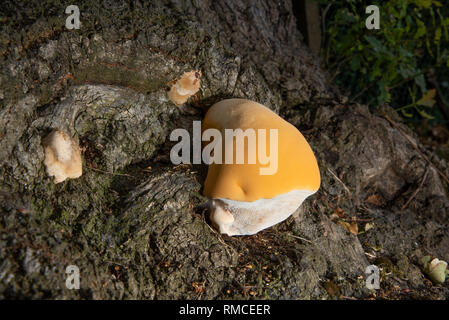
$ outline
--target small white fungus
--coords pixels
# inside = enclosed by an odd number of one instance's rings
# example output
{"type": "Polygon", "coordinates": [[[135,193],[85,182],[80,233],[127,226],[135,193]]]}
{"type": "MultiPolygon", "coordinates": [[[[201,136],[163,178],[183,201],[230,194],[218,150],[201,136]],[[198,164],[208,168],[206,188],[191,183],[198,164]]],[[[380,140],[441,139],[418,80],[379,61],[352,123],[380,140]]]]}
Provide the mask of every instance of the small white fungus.
{"type": "Polygon", "coordinates": [[[186,102],[188,98],[192,96],[198,92],[200,88],[200,82],[201,72],[197,71],[191,71],[183,74],[182,77],[176,80],[169,91],[168,94],[169,99],[178,106],[180,106],[186,102]]]}
{"type": "Polygon", "coordinates": [[[81,152],[76,142],[69,135],[62,131],[58,130],[53,130],[43,141],[45,156],[44,162],[49,176],[54,176],[54,182],[59,183],[64,181],[68,178],[79,178],[82,174],[82,167],[81,152]]]}

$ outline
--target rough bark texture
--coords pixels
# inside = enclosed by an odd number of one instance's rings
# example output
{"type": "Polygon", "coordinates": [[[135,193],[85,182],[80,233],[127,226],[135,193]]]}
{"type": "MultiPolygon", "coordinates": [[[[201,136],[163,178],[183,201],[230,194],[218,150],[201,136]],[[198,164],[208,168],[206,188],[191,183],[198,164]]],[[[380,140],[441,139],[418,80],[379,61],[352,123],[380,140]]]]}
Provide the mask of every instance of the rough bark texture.
{"type": "MultiPolygon", "coordinates": [[[[374,115],[366,107],[349,103],[329,83],[318,62],[302,42],[290,1],[258,1],[250,4],[239,1],[170,1],[163,3],[132,1],[84,1],[81,7],[81,30],[66,30],[66,4],[50,1],[28,1],[22,6],[12,2],[2,3],[0,38],[0,298],[191,299],[226,299],[230,298],[283,299],[331,298],[341,296],[371,298],[374,293],[365,287],[365,267],[374,263],[382,267],[381,289],[376,296],[391,298],[449,298],[448,285],[431,285],[424,275],[419,261],[425,253],[449,261],[448,210],[447,187],[438,174],[404,136],[416,139],[406,126],[399,124],[401,131],[392,126],[384,116],[400,122],[387,105],[374,115]],[[201,194],[205,166],[171,165],[169,133],[175,128],[190,128],[193,120],[200,120],[208,106],[226,97],[242,97],[258,101],[278,112],[302,131],[316,153],[322,176],[322,188],[286,221],[254,236],[232,238],[220,235],[210,227],[204,213],[196,207],[205,201],[201,194]],[[45,172],[42,139],[54,128],[65,130],[83,146],[84,172],[83,177],[55,185],[45,172]],[[194,68],[203,73],[200,94],[187,105],[178,108],[166,98],[167,82],[194,68]],[[77,265],[81,272],[81,290],[68,290],[65,285],[67,265],[77,265]],[[358,219],[359,235],[351,234],[331,217],[334,211],[358,219]],[[375,227],[363,233],[366,222],[372,222],[375,227]],[[402,208],[419,187],[415,197],[402,208]],[[427,170],[426,180],[420,185],[427,170]]],[[[445,173],[448,165],[429,152],[421,150],[445,173]]]]}

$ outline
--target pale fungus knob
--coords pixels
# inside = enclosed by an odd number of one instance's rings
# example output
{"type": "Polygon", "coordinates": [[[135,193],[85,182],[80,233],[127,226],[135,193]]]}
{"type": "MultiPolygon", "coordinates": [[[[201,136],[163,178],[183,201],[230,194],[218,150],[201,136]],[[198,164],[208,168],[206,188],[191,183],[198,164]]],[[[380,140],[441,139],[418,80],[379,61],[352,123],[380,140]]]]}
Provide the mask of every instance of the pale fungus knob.
{"type": "Polygon", "coordinates": [[[64,181],[68,178],[74,179],[80,177],[82,174],[82,167],[81,152],[76,142],[69,135],[62,131],[58,130],[53,130],[43,141],[45,156],[44,162],[49,176],[54,176],[54,182],[59,183],[64,181]]]}

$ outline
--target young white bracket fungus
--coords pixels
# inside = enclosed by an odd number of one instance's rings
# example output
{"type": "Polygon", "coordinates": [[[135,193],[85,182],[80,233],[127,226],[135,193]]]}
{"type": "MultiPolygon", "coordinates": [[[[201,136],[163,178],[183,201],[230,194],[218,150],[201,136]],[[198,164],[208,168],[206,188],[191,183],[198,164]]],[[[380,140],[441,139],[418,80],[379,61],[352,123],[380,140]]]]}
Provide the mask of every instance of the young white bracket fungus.
{"type": "Polygon", "coordinates": [[[438,283],[443,284],[445,281],[446,277],[449,273],[447,269],[448,265],[446,261],[440,260],[437,258],[435,258],[431,260],[431,256],[425,256],[422,260],[424,266],[424,270],[425,272],[434,283],[438,283]]]}
{"type": "MultiPolygon", "coordinates": [[[[270,129],[277,129],[278,135],[277,146],[277,169],[269,174],[261,174],[261,169],[268,167],[266,160],[262,165],[259,157],[254,164],[248,162],[249,152],[254,152],[255,145],[245,142],[245,160],[243,164],[210,163],[204,188],[204,195],[211,199],[210,206],[210,219],[220,232],[231,236],[238,235],[251,235],[276,224],[284,220],[296,211],[305,199],[316,192],[320,185],[320,173],[316,159],[311,148],[301,133],[292,125],[266,107],[258,103],[243,99],[228,99],[219,102],[212,106],[207,113],[203,122],[202,132],[210,128],[217,129],[223,134],[225,129],[252,129],[257,132],[257,145],[258,153],[261,145],[259,141],[261,135],[259,129],[265,129],[265,140],[262,139],[262,153],[274,151],[270,147],[271,140],[267,137],[272,134],[270,129]]],[[[231,141],[234,149],[233,156],[235,161],[236,153],[236,138],[231,141]]],[[[225,142],[222,147],[223,159],[225,156],[225,142]]]]}
{"type": "Polygon", "coordinates": [[[169,99],[178,106],[180,106],[185,103],[188,99],[190,97],[198,92],[200,88],[200,82],[201,72],[197,71],[191,71],[183,74],[179,79],[174,82],[169,91],[168,94],[169,99]]]}
{"type": "Polygon", "coordinates": [[[53,130],[43,141],[45,156],[44,162],[49,176],[54,176],[54,182],[59,183],[64,181],[68,178],[79,178],[82,174],[82,167],[81,152],[76,142],[69,135],[62,131],[58,130],[53,130]]]}

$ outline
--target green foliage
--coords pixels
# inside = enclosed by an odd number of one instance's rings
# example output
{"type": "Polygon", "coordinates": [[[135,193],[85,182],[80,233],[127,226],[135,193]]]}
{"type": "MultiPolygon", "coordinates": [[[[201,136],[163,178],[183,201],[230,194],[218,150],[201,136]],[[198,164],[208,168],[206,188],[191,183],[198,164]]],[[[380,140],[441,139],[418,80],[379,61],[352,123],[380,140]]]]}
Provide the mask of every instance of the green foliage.
{"type": "Polygon", "coordinates": [[[432,68],[439,74],[449,74],[449,4],[442,0],[400,0],[378,1],[356,0],[339,0],[333,1],[319,0],[326,15],[323,17],[325,45],[323,51],[323,58],[336,83],[342,87],[350,90],[352,99],[375,106],[387,102],[407,117],[418,115],[425,118],[433,118],[428,112],[435,102],[433,98],[435,92],[428,93],[431,88],[426,75],[432,68]],[[368,16],[365,12],[366,6],[376,4],[380,10],[380,30],[368,30],[364,24],[368,16]],[[428,98],[433,94],[432,99],[428,98]]]}

